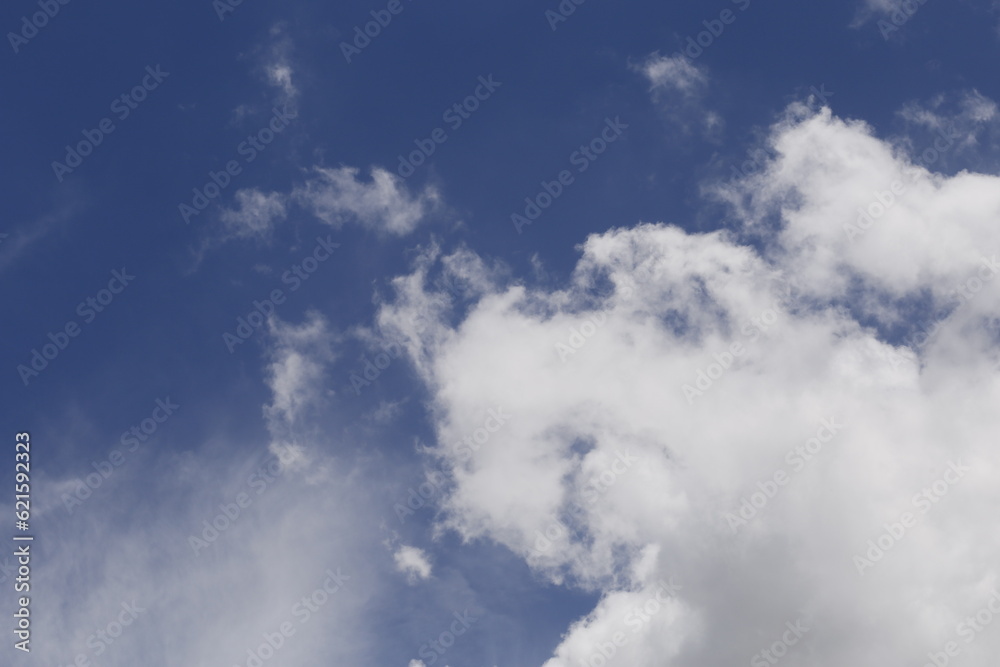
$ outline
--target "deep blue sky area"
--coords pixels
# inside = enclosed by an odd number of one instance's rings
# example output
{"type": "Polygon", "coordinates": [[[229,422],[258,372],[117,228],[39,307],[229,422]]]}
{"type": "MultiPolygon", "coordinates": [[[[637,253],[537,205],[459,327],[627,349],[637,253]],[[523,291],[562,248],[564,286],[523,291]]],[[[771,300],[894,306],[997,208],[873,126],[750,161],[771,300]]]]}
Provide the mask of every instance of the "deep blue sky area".
{"type": "MultiPolygon", "coordinates": [[[[859,2],[729,2],[585,1],[553,31],[545,14],[558,2],[401,1],[403,10],[349,63],[340,45],[387,2],[245,1],[220,20],[210,0],[153,4],[72,0],[15,53],[6,38],[0,48],[1,163],[5,197],[0,246],[4,320],[0,328],[0,435],[30,429],[40,446],[36,464],[42,477],[73,477],[117,444],[121,433],[150,415],[157,398],[169,397],[183,406],[143,452],[147,475],[173,454],[195,452],[221,434],[251,450],[265,448],[269,437],[261,406],[268,403],[266,337],[260,331],[230,354],[221,336],[281,283],[281,275],[328,236],[340,248],[277,309],[282,320],[298,323],[318,311],[342,337],[327,376],[329,401],[317,419],[337,456],[360,456],[385,489],[385,515],[390,520],[397,491],[422,480],[413,437],[434,440],[424,404],[431,399],[407,363],[394,362],[381,381],[357,396],[348,379],[370,351],[350,332],[373,325],[375,293],[391,297],[390,278],[409,272],[414,249],[437,242],[446,252],[464,246],[509,266],[514,279],[564,284],[588,235],[641,222],[670,222],[692,232],[726,227],[728,211],[702,194],[703,185],[729,173],[788,106],[824,86],[835,115],[865,120],[884,138],[904,131],[897,113],[905,103],[970,89],[999,99],[997,16],[986,3],[931,1],[887,41],[874,20],[851,26],[863,8],[859,2]],[[357,167],[366,181],[373,166],[391,171],[437,128],[446,128],[448,138],[404,184],[413,191],[436,187],[442,205],[410,235],[392,237],[358,225],[330,226],[296,205],[268,239],[225,238],[220,216],[242,189],[289,193],[322,168],[357,167]],[[651,54],[673,55],[726,9],[737,17],[694,62],[711,78],[700,107],[653,92],[640,67],[651,54]],[[602,131],[608,118],[629,127],[533,224],[516,233],[510,217],[570,164],[571,154],[602,131]],[[205,210],[185,224],[177,207],[234,158],[244,168],[205,210]],[[51,165],[106,117],[116,126],[81,164],[58,181],[51,165]],[[244,163],[237,147],[288,103],[298,114],[250,164],[244,163]],[[27,386],[17,370],[71,321],[82,330],[27,386]],[[441,114],[476,90],[482,76],[501,84],[458,129],[450,129],[441,114]],[[77,305],[99,293],[122,269],[136,277],[91,323],[77,305]],[[143,80],[151,66],[169,74],[122,120],[111,103],[143,80]],[[403,401],[400,418],[376,427],[360,417],[385,402],[403,401]],[[296,90],[294,100],[267,79],[267,63],[284,62],[296,90]],[[725,124],[711,137],[697,129],[703,109],[711,109],[725,124]],[[547,273],[538,278],[531,267],[536,256],[547,273]]],[[[592,609],[597,595],[544,585],[511,553],[484,540],[466,544],[449,534],[443,538],[444,566],[489,607],[490,630],[448,654],[452,664],[540,665],[571,622],[592,609]]],[[[377,664],[405,664],[429,630],[404,617],[423,602],[371,599],[398,635],[378,649],[377,664]]],[[[13,0],[0,8],[0,29],[18,32],[22,17],[39,11],[35,1],[13,0]]],[[[426,509],[400,532],[411,539],[427,530],[436,514],[426,509]]]]}

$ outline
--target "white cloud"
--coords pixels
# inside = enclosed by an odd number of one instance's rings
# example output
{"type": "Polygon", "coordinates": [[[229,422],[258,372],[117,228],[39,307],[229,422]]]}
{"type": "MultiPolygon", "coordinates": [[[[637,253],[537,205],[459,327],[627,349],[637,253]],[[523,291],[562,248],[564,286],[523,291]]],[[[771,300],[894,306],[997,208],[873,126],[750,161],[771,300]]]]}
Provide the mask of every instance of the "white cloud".
{"type": "Polygon", "coordinates": [[[436,190],[428,186],[418,193],[412,194],[402,179],[379,167],[372,168],[371,181],[365,182],[359,178],[359,169],[351,167],[332,169],[317,167],[310,171],[314,176],[293,188],[290,194],[275,192],[266,193],[252,188],[237,191],[233,208],[222,209],[220,217],[224,230],[215,241],[207,241],[205,247],[231,238],[252,238],[264,241],[270,240],[276,227],[288,217],[290,205],[300,205],[324,222],[338,228],[347,223],[357,223],[379,234],[400,236],[409,234],[437,208],[441,200],[436,190]]]}
{"type": "Polygon", "coordinates": [[[905,105],[899,115],[908,122],[935,130],[943,129],[950,124],[977,125],[996,121],[999,114],[997,103],[975,90],[970,90],[957,95],[939,95],[925,105],[915,102],[905,105]],[[949,113],[948,106],[953,109],[949,113]]]}
{"type": "Polygon", "coordinates": [[[330,345],[332,338],[324,319],[315,313],[311,313],[308,320],[298,326],[285,323],[271,316],[270,329],[274,342],[272,361],[269,366],[270,385],[275,398],[265,413],[271,418],[279,418],[285,422],[294,423],[304,408],[316,400],[321,388],[320,381],[325,363],[331,359],[330,345]]]}
{"type": "MultiPolygon", "coordinates": [[[[381,330],[404,345],[432,395],[438,444],[431,454],[452,477],[441,523],[466,539],[489,538],[511,549],[543,576],[601,592],[601,601],[590,615],[571,627],[546,667],[591,664],[596,649],[624,633],[610,666],[745,664],[785,636],[797,639],[786,660],[802,665],[918,663],[956,637],[957,624],[986,605],[998,585],[1000,542],[992,529],[997,502],[1000,354],[1000,264],[1000,177],[967,173],[945,178],[916,165],[865,126],[795,105],[770,134],[773,159],[761,173],[716,189],[744,219],[736,231],[695,234],[657,223],[588,237],[570,284],[555,290],[528,287],[481,268],[483,295],[460,315],[429,277],[448,268],[434,248],[418,259],[414,272],[393,282],[398,296],[378,313],[381,330]],[[844,230],[898,179],[907,185],[864,234],[850,240],[844,230]],[[902,344],[900,338],[935,324],[937,330],[927,343],[902,344]],[[657,598],[657,590],[673,578],[681,587],[676,595],[657,598]],[[491,428],[491,410],[505,419],[502,428],[491,428]],[[951,293],[961,283],[967,298],[951,293]],[[882,556],[869,545],[882,540],[882,556]]],[[[1000,635],[985,631],[960,647],[966,664],[986,667],[1000,650],[1000,635]]]]}
{"type": "Polygon", "coordinates": [[[639,69],[650,82],[652,91],[667,90],[672,89],[690,95],[700,93],[707,84],[708,78],[704,71],[687,58],[679,54],[671,57],[663,56],[658,53],[654,53],[649,56],[639,69]]]}
{"type": "Polygon", "coordinates": [[[364,182],[358,179],[359,169],[352,167],[342,167],[337,169],[315,168],[316,177],[295,190],[293,196],[324,222],[338,227],[348,221],[356,221],[369,228],[385,234],[404,235],[413,231],[435,207],[439,201],[439,195],[435,189],[428,187],[417,194],[411,194],[401,178],[379,167],[371,169],[371,182],[364,182]]]}
{"type": "Polygon", "coordinates": [[[228,232],[235,237],[266,239],[270,237],[276,224],[287,218],[286,197],[276,192],[266,194],[256,189],[241,189],[235,194],[236,208],[223,210],[220,217],[228,232]]]}
{"type": "MultiPolygon", "coordinates": [[[[45,664],[150,665],[150,654],[165,656],[152,664],[254,664],[250,656],[287,622],[295,633],[283,639],[270,662],[285,665],[315,665],[331,659],[341,664],[363,664],[382,640],[371,629],[378,619],[362,611],[384,592],[392,570],[371,527],[379,522],[378,499],[371,477],[330,454],[329,443],[316,435],[315,422],[302,423],[303,411],[310,402],[319,372],[328,356],[323,350],[324,326],[314,318],[296,326],[271,321],[273,360],[267,376],[272,396],[265,423],[282,428],[283,442],[291,442],[310,458],[308,471],[292,460],[278,461],[266,451],[267,432],[257,441],[230,442],[210,434],[197,442],[170,443],[190,407],[180,398],[178,416],[161,425],[160,447],[137,450],[70,516],[63,507],[62,494],[76,488],[73,471],[68,479],[38,478],[38,498],[47,499],[35,512],[51,529],[46,538],[45,576],[32,581],[32,655],[45,664]],[[119,636],[118,624],[122,603],[143,609],[119,636]],[[113,638],[109,643],[96,639],[98,629],[113,638]]],[[[217,412],[233,419],[233,406],[223,402],[217,412]]],[[[81,459],[81,477],[91,467],[81,459]]]]}
{"type": "Polygon", "coordinates": [[[294,46],[292,39],[287,33],[287,28],[285,24],[279,23],[271,28],[270,33],[271,43],[264,58],[263,68],[268,84],[280,91],[277,102],[292,111],[296,109],[299,96],[299,91],[293,80],[294,71],[291,62],[291,56],[294,46]]]}
{"type": "Polygon", "coordinates": [[[295,47],[286,23],[278,22],[269,29],[267,38],[242,57],[253,60],[256,74],[268,88],[265,99],[238,105],[232,112],[232,124],[241,124],[250,119],[258,123],[261,116],[271,116],[273,106],[281,106],[287,112],[294,116],[297,112],[300,92],[295,82],[296,74],[292,59],[295,47]]]}
{"type": "Polygon", "coordinates": [[[292,81],[292,70],[290,66],[283,62],[278,62],[267,65],[267,74],[270,83],[282,90],[285,99],[290,100],[294,100],[298,95],[298,91],[292,81]]]}
{"type": "Polygon", "coordinates": [[[334,359],[331,348],[334,338],[323,318],[311,311],[307,320],[298,325],[287,324],[272,316],[268,322],[271,339],[271,360],[267,368],[268,382],[274,399],[262,410],[273,438],[269,449],[286,467],[298,471],[308,470],[307,478],[313,482],[322,478],[325,472],[322,466],[313,465],[313,454],[300,443],[296,435],[307,409],[321,405],[324,393],[323,381],[326,365],[334,359]]]}
{"type": "Polygon", "coordinates": [[[664,116],[686,133],[692,133],[695,126],[700,126],[700,131],[706,139],[717,140],[724,129],[724,121],[718,113],[707,108],[704,103],[710,86],[707,70],[679,53],[672,56],[664,56],[654,51],[639,65],[633,65],[632,69],[639,72],[649,81],[651,94],[664,116]]]}
{"type": "Polygon", "coordinates": [[[432,571],[432,566],[425,552],[418,548],[404,545],[399,548],[394,555],[394,560],[398,571],[406,575],[408,579],[411,583],[421,580],[426,580],[430,578],[432,571]]]}
{"type": "MultiPolygon", "coordinates": [[[[893,147],[874,137],[870,128],[860,122],[846,122],[832,117],[828,109],[816,115],[798,106],[777,128],[771,144],[780,157],[763,172],[720,191],[733,202],[750,202],[745,212],[758,227],[780,215],[786,222],[776,235],[775,249],[781,251],[783,264],[809,292],[826,299],[846,295],[853,281],[860,281],[858,297],[867,295],[880,300],[913,297],[925,290],[941,306],[958,283],[970,278],[981,255],[1000,251],[996,234],[995,213],[1000,193],[992,189],[993,177],[963,173],[947,180],[926,170],[921,160],[932,168],[956,146],[957,138],[941,137],[920,153],[915,163],[899,156],[893,147]],[[831,152],[819,158],[817,150],[831,152]]],[[[867,311],[877,306],[858,304],[867,311]]]]}
{"type": "Polygon", "coordinates": [[[926,102],[909,102],[897,113],[907,126],[907,135],[900,143],[912,151],[914,142],[925,140],[921,135],[925,133],[946,133],[958,136],[960,140],[957,146],[946,155],[942,167],[957,161],[950,157],[967,158],[971,155],[981,159],[983,155],[995,154],[1000,147],[1000,110],[996,102],[974,89],[948,94],[941,94],[926,102]]]}

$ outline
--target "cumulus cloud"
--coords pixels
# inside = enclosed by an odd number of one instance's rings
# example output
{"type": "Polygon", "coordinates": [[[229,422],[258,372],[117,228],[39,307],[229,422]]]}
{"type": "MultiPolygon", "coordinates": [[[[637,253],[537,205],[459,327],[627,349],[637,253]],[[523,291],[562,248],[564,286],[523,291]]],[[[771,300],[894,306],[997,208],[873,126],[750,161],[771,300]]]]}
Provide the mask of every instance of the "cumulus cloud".
{"type": "Polygon", "coordinates": [[[920,662],[964,632],[973,638],[959,647],[969,665],[987,665],[1000,650],[1000,636],[959,625],[985,607],[999,588],[1000,540],[992,529],[1000,490],[996,488],[1000,341],[1000,177],[964,172],[950,177],[934,172],[934,162],[878,138],[869,126],[795,104],[769,134],[769,161],[759,172],[714,189],[740,219],[733,229],[694,234],[663,223],[613,230],[586,238],[572,279],[560,288],[530,287],[463,255],[460,262],[429,248],[410,273],[394,280],[396,298],[382,305],[377,319],[383,334],[403,345],[432,395],[438,443],[428,453],[451,476],[440,525],[467,539],[489,538],[519,554],[541,577],[601,593],[596,609],[569,629],[546,667],[605,663],[639,666],[765,663],[765,649],[803,665],[920,662]],[[481,292],[459,311],[430,277],[451,266],[476,267],[481,292]]]}
{"type": "Polygon", "coordinates": [[[413,231],[439,203],[439,196],[436,190],[429,186],[416,194],[411,194],[401,178],[379,167],[371,169],[371,180],[367,182],[359,179],[359,169],[352,167],[334,168],[315,168],[315,177],[296,189],[293,195],[299,203],[308,208],[320,219],[327,223],[337,227],[349,221],[357,222],[369,228],[388,235],[404,235],[413,231]]]}
{"type": "Polygon", "coordinates": [[[422,580],[430,579],[432,568],[430,561],[426,553],[422,550],[418,548],[404,545],[398,549],[394,555],[397,570],[407,576],[408,580],[412,583],[422,580]]]}
{"type": "Polygon", "coordinates": [[[926,148],[909,158],[876,137],[865,123],[838,120],[826,109],[815,115],[799,106],[776,129],[771,146],[780,156],[763,171],[720,190],[721,195],[739,204],[751,230],[762,231],[778,223],[772,248],[802,286],[814,295],[841,301],[870,314],[888,308],[879,318],[891,322],[893,312],[900,317],[907,298],[930,297],[932,307],[945,308],[957,286],[975,274],[980,257],[998,250],[995,219],[1000,193],[992,190],[994,177],[963,172],[947,179],[933,172],[945,155],[954,150],[962,137],[944,134],[933,138],[926,148]],[[818,160],[814,150],[834,150],[834,155],[818,160]]]}
{"type": "Polygon", "coordinates": [[[281,222],[287,217],[286,196],[275,192],[265,193],[255,189],[241,189],[235,195],[235,208],[223,209],[220,218],[230,235],[240,238],[255,238],[263,240],[270,238],[276,224],[281,222]]]}

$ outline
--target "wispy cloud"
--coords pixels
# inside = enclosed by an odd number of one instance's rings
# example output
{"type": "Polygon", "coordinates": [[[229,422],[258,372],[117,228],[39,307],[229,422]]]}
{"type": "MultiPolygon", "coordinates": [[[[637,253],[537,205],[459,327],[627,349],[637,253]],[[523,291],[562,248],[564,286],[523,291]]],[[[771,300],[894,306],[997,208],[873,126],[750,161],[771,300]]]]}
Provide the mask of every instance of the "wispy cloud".
{"type": "Polygon", "coordinates": [[[255,189],[244,189],[238,191],[235,196],[236,207],[222,210],[220,217],[227,231],[233,236],[240,238],[254,238],[265,240],[270,238],[276,225],[287,217],[286,197],[277,192],[265,193],[255,189]]]}
{"type": "Polygon", "coordinates": [[[412,195],[403,179],[379,167],[372,168],[370,182],[359,179],[359,169],[352,167],[343,167],[334,169],[317,167],[314,171],[315,176],[294,191],[292,195],[297,202],[311,210],[316,217],[329,224],[338,227],[348,222],[356,222],[376,232],[391,235],[403,235],[411,232],[440,204],[440,196],[433,187],[429,186],[412,195]]]}
{"type": "Polygon", "coordinates": [[[706,68],[681,54],[666,57],[656,52],[649,55],[642,63],[633,65],[632,69],[642,74],[649,83],[652,97],[664,115],[677,127],[688,133],[698,131],[707,139],[716,140],[720,137],[725,125],[721,115],[705,106],[706,99],[709,89],[709,77],[706,68]]]}

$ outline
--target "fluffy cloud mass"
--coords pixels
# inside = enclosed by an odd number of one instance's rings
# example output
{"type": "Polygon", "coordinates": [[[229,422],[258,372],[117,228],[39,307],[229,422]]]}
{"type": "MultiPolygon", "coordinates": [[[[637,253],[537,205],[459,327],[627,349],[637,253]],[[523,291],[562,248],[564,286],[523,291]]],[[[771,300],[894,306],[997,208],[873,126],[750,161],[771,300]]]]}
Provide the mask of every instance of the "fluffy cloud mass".
{"type": "Polygon", "coordinates": [[[1000,650],[1000,636],[984,620],[1000,608],[1000,541],[991,527],[1000,492],[996,487],[1000,274],[1000,177],[982,174],[934,172],[958,140],[943,129],[923,153],[909,155],[877,137],[867,125],[794,105],[771,130],[768,161],[753,174],[713,189],[738,219],[730,230],[693,234],[668,224],[644,224],[588,237],[570,283],[560,290],[532,288],[508,279],[466,249],[444,257],[428,249],[411,274],[395,279],[396,298],[380,307],[381,332],[403,345],[433,397],[438,444],[429,454],[452,478],[441,524],[468,539],[484,537],[504,544],[550,581],[601,592],[599,604],[569,629],[546,666],[770,664],[787,654],[796,665],[923,664],[947,650],[969,665],[986,665],[1000,650]],[[445,280],[466,284],[472,303],[460,310],[436,285],[445,280]]]}

